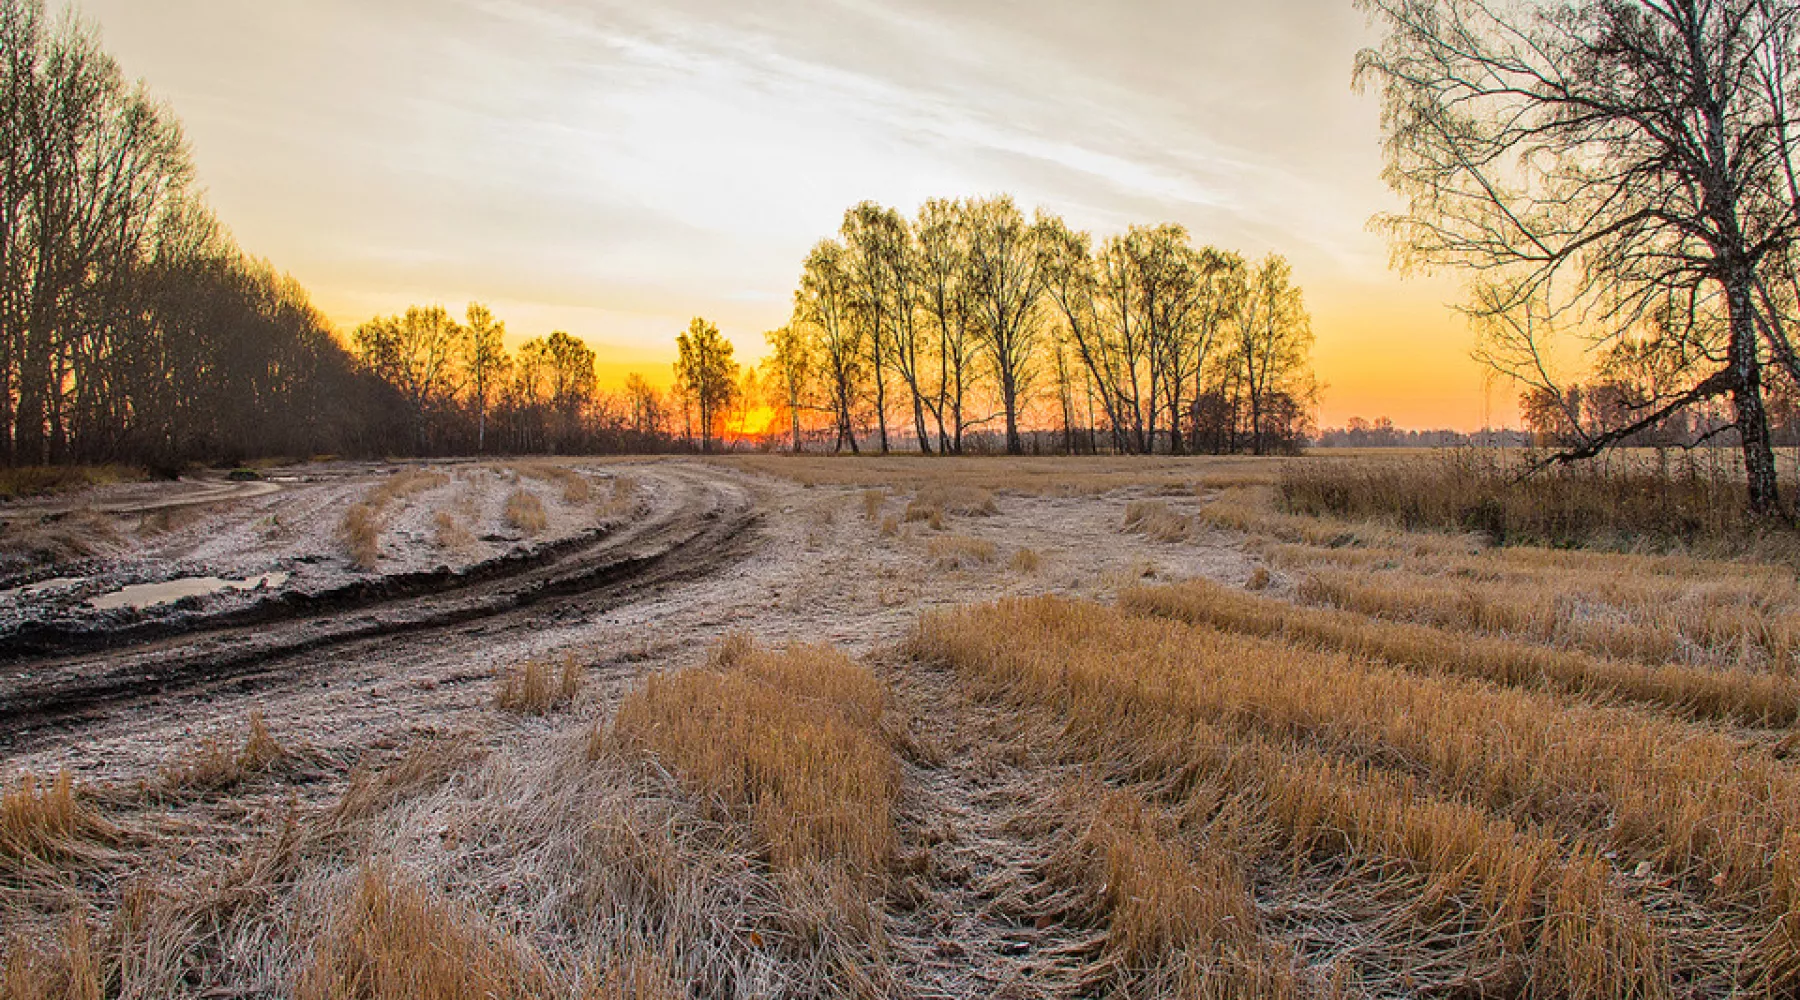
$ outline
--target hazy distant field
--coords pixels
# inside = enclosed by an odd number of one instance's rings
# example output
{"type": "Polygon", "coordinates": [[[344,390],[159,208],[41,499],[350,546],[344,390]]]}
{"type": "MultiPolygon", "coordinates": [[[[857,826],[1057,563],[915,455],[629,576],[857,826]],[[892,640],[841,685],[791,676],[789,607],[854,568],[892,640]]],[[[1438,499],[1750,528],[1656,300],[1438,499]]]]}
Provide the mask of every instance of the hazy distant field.
{"type": "Polygon", "coordinates": [[[0,924],[7,932],[0,996],[599,997],[823,996],[1786,996],[1800,986],[1800,767],[1791,759],[1800,707],[1800,584],[1789,566],[1691,555],[1492,547],[1482,536],[1280,511],[1277,487],[1292,469],[1426,462],[1420,453],[1329,453],[1311,459],[836,459],[800,457],[296,467],[279,490],[166,509],[169,486],[125,483],[58,497],[0,537],[18,549],[0,603],[7,651],[0,665],[0,924]],[[122,584],[281,571],[280,583],[115,612],[86,604],[122,584]]]}

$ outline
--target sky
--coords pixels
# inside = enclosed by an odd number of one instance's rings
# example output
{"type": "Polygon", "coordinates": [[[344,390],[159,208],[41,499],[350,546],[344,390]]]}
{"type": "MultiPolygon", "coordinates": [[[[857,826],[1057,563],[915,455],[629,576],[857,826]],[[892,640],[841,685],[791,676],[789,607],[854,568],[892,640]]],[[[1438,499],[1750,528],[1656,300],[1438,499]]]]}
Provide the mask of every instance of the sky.
{"type": "Polygon", "coordinates": [[[846,207],[869,198],[911,214],[925,198],[1009,193],[1102,237],[1134,223],[1181,222],[1199,243],[1289,257],[1313,317],[1323,425],[1386,415],[1402,426],[1470,428],[1513,420],[1512,391],[1483,378],[1451,277],[1400,278],[1369,218],[1398,206],[1381,181],[1378,97],[1351,89],[1353,55],[1375,35],[1347,0],[834,0],[632,0],[78,0],[129,77],[142,79],[183,121],[209,201],[244,247],[298,277],[341,330],[412,304],[488,303],[517,340],[562,328],[596,346],[607,382],[634,370],[665,379],[675,336],[697,314],[717,322],[747,360],[762,355],[762,332],[785,323],[806,249],[835,232],[846,207]]]}

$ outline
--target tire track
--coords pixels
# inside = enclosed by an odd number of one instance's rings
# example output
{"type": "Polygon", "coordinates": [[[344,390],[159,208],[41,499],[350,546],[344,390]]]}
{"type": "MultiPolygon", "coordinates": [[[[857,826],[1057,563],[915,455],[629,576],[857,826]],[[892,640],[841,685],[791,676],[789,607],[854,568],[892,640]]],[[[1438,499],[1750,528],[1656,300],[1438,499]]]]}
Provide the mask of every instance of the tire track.
{"type": "Polygon", "coordinates": [[[5,669],[14,676],[0,683],[0,746],[14,753],[24,744],[95,722],[143,700],[227,683],[240,690],[332,670],[335,663],[380,656],[431,640],[434,634],[479,621],[489,631],[596,613],[654,589],[716,573],[752,551],[759,517],[748,491],[702,469],[666,466],[643,469],[639,477],[657,484],[651,512],[639,521],[543,564],[526,564],[522,570],[496,579],[484,578],[450,589],[310,613],[304,607],[282,620],[215,628],[108,651],[15,661],[5,669]]]}

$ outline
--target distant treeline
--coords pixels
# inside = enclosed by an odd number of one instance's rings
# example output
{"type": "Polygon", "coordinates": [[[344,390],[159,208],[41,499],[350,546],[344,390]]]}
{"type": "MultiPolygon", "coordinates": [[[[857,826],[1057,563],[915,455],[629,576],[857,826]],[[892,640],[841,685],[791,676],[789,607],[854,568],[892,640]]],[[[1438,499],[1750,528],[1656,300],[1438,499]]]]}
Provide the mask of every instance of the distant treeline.
{"type": "Polygon", "coordinates": [[[1382,417],[1372,422],[1360,417],[1352,417],[1342,428],[1327,428],[1319,431],[1310,443],[1315,447],[1391,448],[1529,447],[1535,443],[1530,432],[1508,429],[1490,429],[1474,432],[1462,432],[1446,429],[1405,429],[1396,427],[1390,418],[1382,417]]]}

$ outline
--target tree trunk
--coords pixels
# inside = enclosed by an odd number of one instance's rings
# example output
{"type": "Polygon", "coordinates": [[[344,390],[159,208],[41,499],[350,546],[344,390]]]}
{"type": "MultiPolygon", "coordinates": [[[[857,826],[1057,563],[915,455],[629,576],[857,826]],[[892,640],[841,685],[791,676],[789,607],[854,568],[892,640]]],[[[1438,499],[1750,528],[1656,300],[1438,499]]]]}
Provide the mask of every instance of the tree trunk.
{"type": "Polygon", "coordinates": [[[1735,425],[1739,433],[1745,466],[1749,509],[1754,515],[1786,517],[1780,502],[1776,468],[1764,402],[1748,270],[1740,269],[1726,285],[1731,334],[1728,362],[1732,370],[1735,425]]]}

